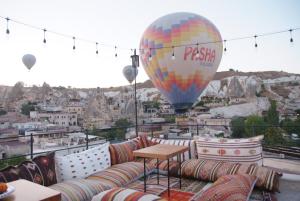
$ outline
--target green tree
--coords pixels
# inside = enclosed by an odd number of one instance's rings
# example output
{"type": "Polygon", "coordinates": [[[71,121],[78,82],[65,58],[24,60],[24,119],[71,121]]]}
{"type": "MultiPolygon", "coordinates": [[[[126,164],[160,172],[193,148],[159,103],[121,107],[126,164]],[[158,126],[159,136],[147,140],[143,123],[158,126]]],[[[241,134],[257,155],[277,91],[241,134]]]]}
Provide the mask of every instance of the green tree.
{"type": "Polygon", "coordinates": [[[264,142],[265,144],[270,146],[283,145],[287,142],[286,141],[283,136],[283,135],[281,134],[285,132],[280,128],[270,127],[267,129],[266,130],[264,136],[264,142]]]}
{"type": "Polygon", "coordinates": [[[18,156],[20,157],[10,158],[12,159],[1,160],[0,163],[0,169],[2,169],[8,166],[13,166],[17,165],[26,160],[27,159],[23,156],[18,156]]]}
{"type": "Polygon", "coordinates": [[[292,120],[288,118],[285,119],[280,122],[280,127],[285,130],[288,134],[296,133],[297,131],[297,127],[296,122],[295,122],[292,120]]]}
{"type": "Polygon", "coordinates": [[[29,102],[22,105],[21,109],[21,113],[25,115],[29,116],[30,112],[31,111],[35,111],[35,107],[34,104],[29,101],[29,102]]]}
{"type": "Polygon", "coordinates": [[[267,112],[267,116],[266,114],[265,121],[270,125],[279,125],[279,112],[277,110],[277,105],[275,100],[270,100],[271,105],[268,111],[267,112]]]}
{"type": "Polygon", "coordinates": [[[245,121],[245,137],[251,137],[259,135],[264,134],[267,127],[267,123],[265,123],[262,117],[256,115],[252,115],[248,117],[247,118],[245,121]]]}
{"type": "Polygon", "coordinates": [[[117,139],[125,139],[125,137],[126,131],[128,127],[132,126],[132,123],[126,119],[122,118],[123,119],[120,119],[115,122],[115,126],[113,126],[112,130],[109,131],[109,136],[112,136],[113,133],[114,138],[117,139]]]}
{"type": "Polygon", "coordinates": [[[245,118],[243,117],[236,117],[234,118],[233,118],[230,124],[232,130],[232,134],[231,137],[234,138],[241,138],[245,137],[245,118]]]}

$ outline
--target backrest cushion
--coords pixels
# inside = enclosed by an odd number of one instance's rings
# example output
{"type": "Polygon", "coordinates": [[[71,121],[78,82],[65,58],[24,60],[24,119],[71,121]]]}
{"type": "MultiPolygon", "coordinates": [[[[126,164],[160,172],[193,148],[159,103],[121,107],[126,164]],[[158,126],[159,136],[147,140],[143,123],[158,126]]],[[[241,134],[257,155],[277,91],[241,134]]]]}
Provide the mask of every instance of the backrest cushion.
{"type": "MultiPolygon", "coordinates": [[[[182,154],[182,160],[195,159],[197,158],[197,156],[195,140],[177,140],[172,140],[170,139],[168,140],[156,138],[151,138],[151,141],[156,144],[166,144],[173,145],[184,146],[189,147],[189,150],[182,154]]],[[[176,157],[173,159],[177,159],[176,157]]]]}
{"type": "Polygon", "coordinates": [[[241,139],[236,139],[214,138],[197,137],[194,138],[196,142],[196,146],[198,157],[199,159],[214,160],[231,162],[248,163],[257,163],[258,165],[262,165],[262,146],[261,141],[263,137],[259,136],[253,138],[241,139]]]}
{"type": "Polygon", "coordinates": [[[111,144],[109,147],[109,150],[111,158],[111,165],[119,164],[121,163],[130,162],[134,160],[133,151],[141,148],[139,142],[138,144],[136,140],[131,140],[124,142],[115,144],[111,144]]]}
{"type": "Polygon", "coordinates": [[[1,170],[0,171],[0,183],[5,183],[17,180],[19,179],[19,172],[17,167],[11,166],[9,166],[1,170]]]}
{"type": "Polygon", "coordinates": [[[93,197],[92,201],[122,201],[120,200],[127,201],[127,200],[134,201],[156,201],[163,200],[163,199],[156,195],[146,193],[131,189],[121,188],[117,187],[106,191],[104,191],[93,197]]]}
{"type": "Polygon", "coordinates": [[[208,201],[215,200],[230,201],[235,200],[248,201],[254,187],[256,181],[256,177],[250,175],[245,174],[241,175],[226,175],[221,177],[210,187],[200,194],[196,194],[192,199],[192,200],[197,201],[208,201]]]}
{"type": "Polygon", "coordinates": [[[57,174],[57,178],[59,182],[71,179],[77,178],[82,179],[98,171],[100,171],[110,167],[111,163],[110,161],[109,146],[109,141],[107,143],[100,145],[79,153],[72,154],[64,156],[56,156],[55,158],[57,174]]]}

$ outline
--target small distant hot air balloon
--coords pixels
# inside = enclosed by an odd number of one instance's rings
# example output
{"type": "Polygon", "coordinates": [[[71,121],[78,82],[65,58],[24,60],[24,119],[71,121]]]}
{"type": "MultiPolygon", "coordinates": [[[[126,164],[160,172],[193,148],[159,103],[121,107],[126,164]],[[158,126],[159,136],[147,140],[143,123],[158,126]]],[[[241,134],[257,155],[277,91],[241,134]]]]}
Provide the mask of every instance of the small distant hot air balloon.
{"type": "Polygon", "coordinates": [[[123,74],[126,79],[127,79],[130,84],[132,83],[132,82],[136,77],[138,73],[138,69],[133,67],[134,66],[129,65],[127,67],[126,65],[123,69],[123,74]]]}
{"type": "Polygon", "coordinates": [[[174,107],[176,112],[184,112],[192,106],[205,88],[212,79],[220,63],[223,49],[222,38],[217,28],[207,19],[196,14],[183,12],[170,14],[162,17],[153,22],[144,32],[140,42],[140,50],[141,60],[145,70],[154,85],[167,99],[174,107]]]}
{"type": "Polygon", "coordinates": [[[27,67],[28,71],[29,70],[33,67],[36,62],[36,57],[34,55],[30,54],[27,54],[23,56],[22,59],[23,64],[27,67]]]}

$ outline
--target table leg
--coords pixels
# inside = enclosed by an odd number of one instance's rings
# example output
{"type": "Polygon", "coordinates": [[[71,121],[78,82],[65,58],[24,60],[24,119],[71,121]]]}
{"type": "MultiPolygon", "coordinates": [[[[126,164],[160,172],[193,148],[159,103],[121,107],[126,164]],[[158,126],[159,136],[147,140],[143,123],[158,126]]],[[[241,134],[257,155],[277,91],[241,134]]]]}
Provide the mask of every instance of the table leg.
{"type": "Polygon", "coordinates": [[[159,184],[159,159],[157,159],[157,184],[159,184]]]}
{"type": "Polygon", "coordinates": [[[181,153],[179,156],[179,188],[181,189],[182,182],[181,179],[182,179],[181,172],[181,162],[182,164],[181,157],[181,153]]]}
{"type": "Polygon", "coordinates": [[[169,157],[167,161],[167,167],[168,165],[167,169],[168,168],[167,174],[168,178],[168,197],[170,197],[170,180],[169,167],[169,157]]]}
{"type": "Polygon", "coordinates": [[[146,192],[146,158],[144,158],[144,192],[146,192]]]}

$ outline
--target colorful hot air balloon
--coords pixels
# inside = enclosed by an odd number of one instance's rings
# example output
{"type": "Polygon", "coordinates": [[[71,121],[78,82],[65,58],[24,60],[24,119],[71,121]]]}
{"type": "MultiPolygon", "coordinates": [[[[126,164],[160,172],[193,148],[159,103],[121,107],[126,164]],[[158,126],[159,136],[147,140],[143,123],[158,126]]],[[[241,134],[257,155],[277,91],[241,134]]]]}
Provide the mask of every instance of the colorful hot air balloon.
{"type": "Polygon", "coordinates": [[[36,62],[36,59],[34,55],[30,54],[27,54],[23,56],[22,59],[23,64],[27,67],[28,71],[29,70],[33,67],[36,62]]]}
{"type": "Polygon", "coordinates": [[[136,77],[138,73],[138,69],[133,67],[134,66],[129,65],[127,67],[126,65],[123,69],[123,74],[126,79],[127,79],[130,84],[132,83],[132,82],[136,77]]]}
{"type": "Polygon", "coordinates": [[[221,35],[217,29],[208,19],[193,13],[174,13],[162,17],[153,22],[145,31],[140,42],[140,52],[142,63],[146,72],[155,86],[169,101],[174,107],[176,112],[184,111],[192,106],[214,75],[220,63],[222,55],[223,47],[221,35]]]}

